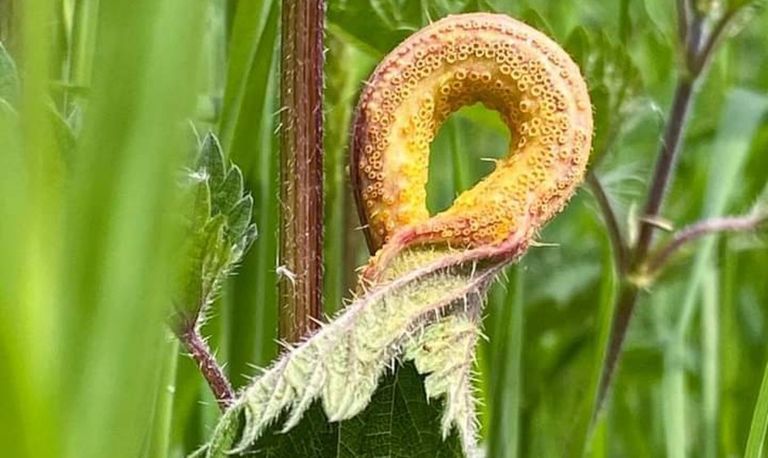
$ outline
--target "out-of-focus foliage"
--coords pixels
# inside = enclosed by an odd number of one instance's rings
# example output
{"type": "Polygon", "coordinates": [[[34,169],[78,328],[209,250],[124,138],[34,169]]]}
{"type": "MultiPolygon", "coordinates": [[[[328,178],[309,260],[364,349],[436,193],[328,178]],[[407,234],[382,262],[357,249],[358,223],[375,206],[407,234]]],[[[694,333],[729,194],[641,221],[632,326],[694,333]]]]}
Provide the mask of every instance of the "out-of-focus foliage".
{"type": "MultiPolygon", "coordinates": [[[[244,190],[253,194],[253,216],[261,234],[243,260],[239,274],[227,280],[206,329],[235,386],[241,386],[276,355],[277,170],[279,1],[189,1],[3,0],[0,9],[13,15],[0,20],[0,36],[7,39],[0,51],[0,375],[0,439],[6,456],[185,456],[207,440],[220,415],[194,364],[174,346],[164,327],[175,297],[173,274],[183,267],[174,255],[185,228],[176,216],[185,203],[178,181],[187,151],[188,123],[217,133],[228,158],[242,169],[244,190]]],[[[673,2],[663,0],[554,2],[546,0],[328,0],[326,135],[326,308],[334,311],[355,281],[354,268],[367,259],[345,177],[348,118],[364,79],[383,55],[410,33],[445,14],[482,10],[509,13],[551,33],[581,64],[594,100],[596,125],[594,168],[625,226],[641,206],[670,102],[680,59],[673,2]]],[[[676,257],[638,306],[610,402],[590,437],[591,456],[743,456],[767,359],[768,323],[768,262],[764,236],[738,235],[690,245],[676,257]]],[[[575,455],[587,432],[596,368],[616,285],[606,231],[593,197],[584,189],[540,237],[552,246],[535,247],[492,293],[484,325],[489,337],[478,356],[478,386],[484,398],[483,436],[492,457],[575,455]]],[[[696,92],[686,139],[663,216],[679,227],[709,213],[732,214],[749,210],[768,179],[768,123],[764,106],[768,85],[768,14],[756,9],[739,34],[724,43],[696,92]],[[739,156],[743,164],[731,180],[723,176],[739,156]]],[[[471,106],[448,119],[433,145],[428,195],[432,212],[447,207],[455,196],[491,170],[491,158],[505,154],[508,136],[495,113],[471,106]]],[[[745,0],[695,3],[726,8],[745,0]]]]}

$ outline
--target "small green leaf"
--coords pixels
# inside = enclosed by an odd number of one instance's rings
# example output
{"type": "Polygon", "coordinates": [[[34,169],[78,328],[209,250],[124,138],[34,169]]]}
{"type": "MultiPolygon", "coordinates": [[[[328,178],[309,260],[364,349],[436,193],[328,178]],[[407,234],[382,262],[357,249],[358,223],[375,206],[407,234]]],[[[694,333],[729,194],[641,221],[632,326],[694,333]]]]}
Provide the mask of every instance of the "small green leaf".
{"type": "Polygon", "coordinates": [[[201,303],[207,303],[211,301],[216,293],[229,258],[228,254],[229,249],[225,242],[225,228],[226,220],[223,215],[218,215],[207,222],[204,230],[205,238],[203,241],[204,251],[204,260],[202,268],[203,283],[201,303]]]}
{"type": "Polygon", "coordinates": [[[242,173],[238,167],[234,166],[229,170],[221,187],[217,190],[213,200],[213,206],[212,213],[226,213],[235,206],[242,196],[243,192],[243,177],[242,173]]]}
{"type": "Polygon", "coordinates": [[[257,235],[256,225],[250,224],[253,202],[249,194],[243,198],[243,177],[238,167],[228,162],[225,158],[215,134],[209,133],[199,147],[198,167],[189,176],[191,183],[185,214],[187,218],[187,234],[183,249],[187,261],[181,275],[181,293],[177,300],[179,310],[192,311],[193,315],[184,319],[198,319],[204,312],[204,307],[213,301],[225,279],[234,269],[257,235]]]}
{"type": "Polygon", "coordinates": [[[231,240],[237,240],[242,237],[249,225],[251,220],[253,204],[253,197],[249,195],[242,198],[230,211],[227,216],[228,222],[228,235],[231,240]]]}
{"type": "Polygon", "coordinates": [[[234,250],[235,254],[237,260],[239,260],[245,252],[249,249],[251,245],[258,236],[258,230],[256,224],[251,224],[245,231],[243,235],[240,239],[236,241],[236,245],[234,250]]]}
{"type": "Polygon", "coordinates": [[[203,228],[211,215],[211,196],[210,189],[205,181],[200,181],[195,184],[193,202],[191,210],[191,226],[192,230],[199,230],[203,228]]]}
{"type": "Polygon", "coordinates": [[[225,159],[219,142],[215,135],[208,133],[205,138],[201,150],[199,168],[207,174],[211,188],[214,191],[221,186],[225,178],[225,159]]]}
{"type": "Polygon", "coordinates": [[[47,106],[54,136],[56,143],[63,158],[66,160],[70,159],[76,145],[76,138],[74,130],[66,119],[59,112],[53,104],[48,104],[47,106]]]}

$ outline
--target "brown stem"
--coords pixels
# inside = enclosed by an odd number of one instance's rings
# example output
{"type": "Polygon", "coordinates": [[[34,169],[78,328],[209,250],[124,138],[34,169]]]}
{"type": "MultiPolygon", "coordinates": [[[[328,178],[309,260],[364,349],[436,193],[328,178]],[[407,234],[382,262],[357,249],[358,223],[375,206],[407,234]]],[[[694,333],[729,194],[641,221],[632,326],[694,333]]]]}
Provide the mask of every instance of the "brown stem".
{"type": "Polygon", "coordinates": [[[605,190],[602,184],[594,173],[591,171],[587,173],[586,181],[596,200],[601,210],[606,226],[613,250],[615,263],[621,273],[625,272],[627,265],[627,261],[626,248],[616,214],[605,190]]]}
{"type": "Polygon", "coordinates": [[[688,28],[690,23],[691,7],[688,0],[677,0],[677,7],[678,35],[680,44],[686,43],[689,31],[688,28]]]}
{"type": "Polygon", "coordinates": [[[695,223],[681,230],[674,235],[672,239],[650,256],[645,266],[645,270],[651,275],[659,270],[674,253],[687,243],[706,235],[721,232],[734,232],[755,230],[761,225],[768,221],[768,214],[751,214],[749,215],[709,219],[695,223]]]}
{"type": "Polygon", "coordinates": [[[281,68],[281,169],[280,198],[282,203],[280,242],[280,283],[279,338],[293,343],[316,326],[314,320],[320,318],[322,310],[323,184],[323,76],[324,0],[307,0],[302,2],[284,0],[282,5],[281,68]]]}
{"type": "Polygon", "coordinates": [[[206,342],[200,336],[199,331],[196,325],[191,324],[176,333],[179,339],[196,363],[201,373],[207,382],[222,412],[226,410],[232,403],[234,399],[234,392],[228,379],[219,365],[206,342]]]}
{"type": "Polygon", "coordinates": [[[637,285],[626,281],[622,283],[611,324],[611,330],[605,356],[602,367],[598,391],[593,412],[592,423],[594,423],[602,409],[614,376],[625,338],[638,297],[639,293],[639,289],[637,285]]]}
{"type": "Polygon", "coordinates": [[[658,217],[675,167],[690,109],[695,79],[681,78],[678,82],[675,92],[669,118],[659,151],[647,200],[633,257],[633,265],[636,266],[638,262],[645,258],[651,244],[656,226],[651,222],[658,217]]]}

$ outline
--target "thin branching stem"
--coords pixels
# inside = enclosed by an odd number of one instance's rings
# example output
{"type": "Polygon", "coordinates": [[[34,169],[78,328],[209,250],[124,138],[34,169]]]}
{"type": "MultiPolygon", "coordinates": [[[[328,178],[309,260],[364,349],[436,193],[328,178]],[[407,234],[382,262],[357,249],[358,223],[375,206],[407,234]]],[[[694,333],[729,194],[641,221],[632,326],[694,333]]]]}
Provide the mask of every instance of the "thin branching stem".
{"type": "Polygon", "coordinates": [[[700,74],[711,58],[714,49],[723,39],[729,27],[745,6],[742,7],[734,8],[728,11],[718,20],[709,36],[702,46],[698,54],[693,71],[700,74]]]}
{"type": "Polygon", "coordinates": [[[615,264],[620,272],[624,272],[627,267],[627,258],[626,247],[616,213],[602,184],[596,175],[591,171],[587,173],[586,181],[596,200],[605,221],[606,227],[613,250],[615,264]]]}
{"type": "Polygon", "coordinates": [[[708,219],[693,224],[682,229],[674,235],[672,239],[651,255],[646,263],[645,270],[651,275],[658,271],[668,261],[671,256],[686,244],[707,235],[722,232],[742,232],[755,230],[762,225],[768,222],[768,213],[756,213],[747,215],[708,219]]]}
{"type": "Polygon", "coordinates": [[[658,154],[652,180],[642,218],[638,237],[633,256],[634,265],[644,259],[650,247],[656,227],[653,223],[658,217],[676,165],[691,104],[695,80],[681,78],[677,84],[669,118],[658,154]]]}

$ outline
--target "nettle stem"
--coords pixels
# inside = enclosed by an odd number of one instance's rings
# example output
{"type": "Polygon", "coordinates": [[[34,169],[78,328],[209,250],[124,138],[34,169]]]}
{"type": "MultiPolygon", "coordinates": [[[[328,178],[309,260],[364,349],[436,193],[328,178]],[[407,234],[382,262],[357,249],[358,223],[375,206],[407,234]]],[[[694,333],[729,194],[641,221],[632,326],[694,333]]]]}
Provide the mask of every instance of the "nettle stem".
{"type": "Polygon", "coordinates": [[[279,274],[280,307],[279,314],[279,338],[294,343],[314,327],[322,312],[323,184],[323,76],[324,0],[310,0],[299,2],[283,0],[281,48],[281,177],[280,184],[281,218],[279,274]]]}
{"type": "Polygon", "coordinates": [[[226,410],[232,403],[234,399],[234,391],[229,380],[217,362],[210,348],[200,334],[198,326],[191,324],[176,333],[178,338],[197,365],[201,373],[208,384],[222,412],[226,410]]]}

